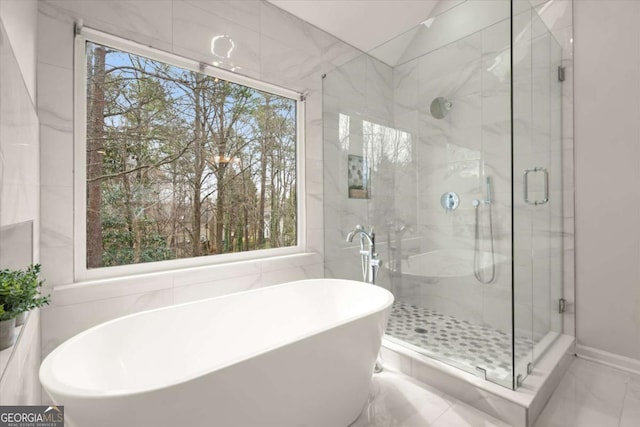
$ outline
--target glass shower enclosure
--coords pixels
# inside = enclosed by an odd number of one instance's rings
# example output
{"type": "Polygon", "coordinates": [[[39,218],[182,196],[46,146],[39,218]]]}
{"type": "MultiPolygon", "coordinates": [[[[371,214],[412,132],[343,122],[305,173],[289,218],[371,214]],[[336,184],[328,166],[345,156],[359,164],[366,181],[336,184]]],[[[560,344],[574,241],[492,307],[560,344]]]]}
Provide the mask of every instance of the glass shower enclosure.
{"type": "Polygon", "coordinates": [[[385,338],[422,354],[515,390],[562,329],[559,307],[562,300],[562,208],[561,49],[528,0],[437,2],[427,21],[327,74],[323,80],[325,263],[325,276],[362,280],[360,245],[346,241],[346,236],[359,224],[375,232],[377,250],[381,263],[375,283],[388,289],[396,296],[385,338]]]}

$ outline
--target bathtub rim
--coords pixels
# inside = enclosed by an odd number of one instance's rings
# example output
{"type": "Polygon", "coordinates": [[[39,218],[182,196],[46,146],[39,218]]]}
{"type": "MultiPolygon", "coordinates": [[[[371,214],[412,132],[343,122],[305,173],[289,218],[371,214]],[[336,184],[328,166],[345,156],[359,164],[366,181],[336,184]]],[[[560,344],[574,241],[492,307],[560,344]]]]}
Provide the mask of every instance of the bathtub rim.
{"type": "MultiPolygon", "coordinates": [[[[222,370],[256,357],[279,349],[296,342],[301,341],[361,319],[383,312],[391,306],[395,299],[392,293],[380,286],[354,280],[325,278],[299,280],[212,297],[138,312],[115,318],[91,327],[71,337],[60,344],[46,356],[39,367],[38,376],[41,385],[48,394],[50,389],[56,394],[62,396],[80,396],[84,399],[98,399],[108,397],[116,397],[133,396],[169,388],[195,380],[215,371],[222,370]],[[285,343],[280,342],[226,363],[217,366],[213,369],[196,371],[192,374],[160,386],[131,389],[101,390],[77,387],[58,380],[53,370],[53,365],[65,345],[73,343],[81,339],[86,335],[108,326],[113,323],[124,321],[132,317],[185,306],[200,304],[204,304],[211,301],[237,295],[265,292],[277,288],[303,284],[318,281],[337,282],[348,283],[362,287],[374,286],[377,292],[387,297],[377,306],[357,315],[349,316],[322,329],[314,329],[285,343]]],[[[380,337],[382,341],[384,330],[380,337]]]]}

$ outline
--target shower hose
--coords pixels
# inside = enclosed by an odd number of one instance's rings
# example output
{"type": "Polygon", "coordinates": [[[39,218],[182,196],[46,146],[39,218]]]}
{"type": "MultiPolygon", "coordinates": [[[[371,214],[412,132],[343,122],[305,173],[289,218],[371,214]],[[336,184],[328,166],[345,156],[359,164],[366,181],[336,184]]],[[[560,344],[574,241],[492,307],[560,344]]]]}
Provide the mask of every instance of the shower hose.
{"type": "Polygon", "coordinates": [[[496,268],[495,263],[494,240],[493,235],[492,212],[491,202],[485,203],[488,205],[489,213],[489,232],[490,238],[491,260],[491,274],[489,278],[484,278],[482,274],[482,270],[479,259],[480,245],[479,209],[482,202],[478,201],[477,203],[474,203],[475,211],[475,234],[474,255],[473,266],[475,278],[482,284],[490,284],[495,278],[496,268]]]}

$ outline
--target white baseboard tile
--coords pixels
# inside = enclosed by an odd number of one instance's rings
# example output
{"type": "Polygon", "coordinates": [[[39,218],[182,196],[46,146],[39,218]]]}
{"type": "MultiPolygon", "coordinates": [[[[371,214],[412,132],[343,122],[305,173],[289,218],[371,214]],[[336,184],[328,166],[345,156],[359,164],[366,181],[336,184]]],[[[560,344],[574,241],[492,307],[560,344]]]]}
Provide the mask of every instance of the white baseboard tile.
{"type": "Polygon", "coordinates": [[[576,352],[578,357],[629,372],[640,375],[640,360],[631,358],[591,347],[578,344],[576,347],[576,352]]]}

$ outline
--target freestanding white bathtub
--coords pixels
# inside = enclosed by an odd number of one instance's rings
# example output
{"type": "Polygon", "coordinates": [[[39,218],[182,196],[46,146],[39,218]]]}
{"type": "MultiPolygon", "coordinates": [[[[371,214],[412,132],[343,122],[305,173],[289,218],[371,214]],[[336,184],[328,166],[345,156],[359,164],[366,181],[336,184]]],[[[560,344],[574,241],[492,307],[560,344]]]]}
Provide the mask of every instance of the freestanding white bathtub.
{"type": "Polygon", "coordinates": [[[40,381],[55,403],[65,406],[66,425],[72,427],[177,427],[219,426],[224,427],[286,427],[290,426],[345,427],[357,417],[366,401],[372,373],[393,298],[385,289],[365,283],[334,279],[315,279],[294,282],[130,315],[94,327],[68,340],[53,351],[43,362],[40,369],[40,381]]]}

